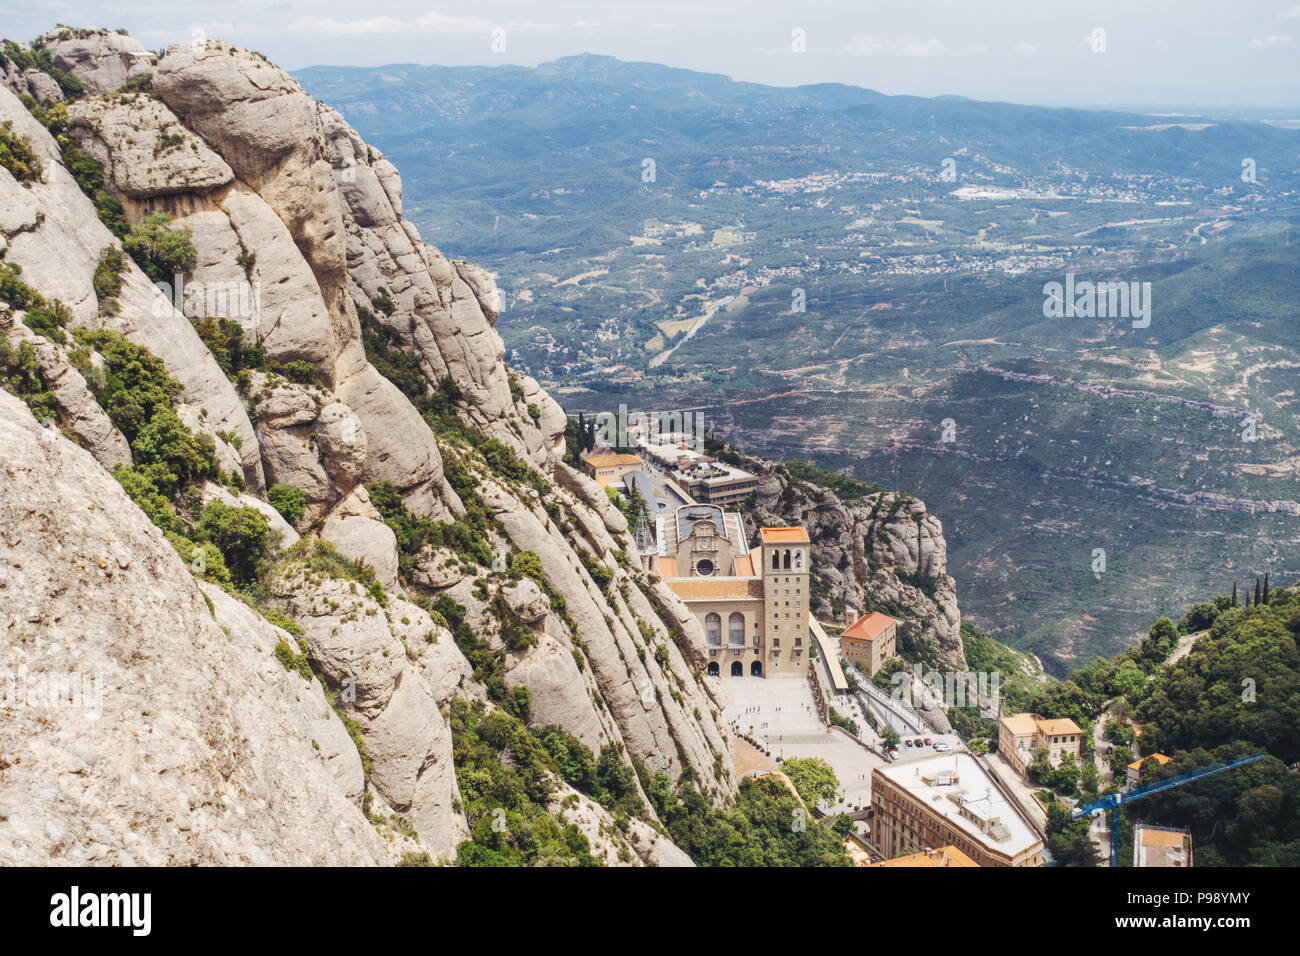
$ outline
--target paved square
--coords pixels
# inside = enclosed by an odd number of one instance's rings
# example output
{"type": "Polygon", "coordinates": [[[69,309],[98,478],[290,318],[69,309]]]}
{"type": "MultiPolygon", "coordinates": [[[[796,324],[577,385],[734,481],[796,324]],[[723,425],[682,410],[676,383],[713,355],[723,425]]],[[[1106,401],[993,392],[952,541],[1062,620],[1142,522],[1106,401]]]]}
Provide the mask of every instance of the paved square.
{"type": "Polygon", "coordinates": [[[840,782],[842,797],[832,806],[822,808],[832,813],[844,810],[864,809],[870,805],[870,776],[873,767],[883,764],[883,760],[846,736],[823,725],[817,715],[811,690],[807,682],[797,678],[723,678],[733,698],[723,715],[727,725],[764,743],[771,752],[773,760],[806,757],[820,757],[829,763],[840,782]]]}

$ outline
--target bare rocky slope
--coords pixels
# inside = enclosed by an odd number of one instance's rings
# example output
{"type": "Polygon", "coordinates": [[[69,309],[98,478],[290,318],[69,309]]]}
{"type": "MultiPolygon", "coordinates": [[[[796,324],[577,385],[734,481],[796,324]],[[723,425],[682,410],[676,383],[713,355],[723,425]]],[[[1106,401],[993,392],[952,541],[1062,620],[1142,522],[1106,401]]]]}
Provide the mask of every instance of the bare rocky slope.
{"type": "MultiPolygon", "coordinates": [[[[0,330],[10,347],[29,343],[43,406],[0,395],[0,616],[9,668],[37,679],[102,677],[100,710],[6,702],[0,734],[0,863],[375,863],[421,854],[452,860],[470,825],[455,773],[449,714],[453,699],[490,700],[537,725],[560,725],[589,748],[680,776],[686,770],[719,803],[737,787],[720,715],[722,687],[703,675],[703,633],[685,608],[660,582],[638,571],[626,520],[595,483],[563,463],[565,413],[534,381],[509,371],[495,323],[501,307],[492,277],[470,263],[448,260],[403,219],[399,173],[332,111],[259,55],[214,41],[176,45],[159,56],[116,33],[58,28],[0,61],[0,128],[36,155],[25,176],[0,167],[0,265],[58,310],[68,335],[42,333],[33,307],[0,302],[0,330]],[[254,599],[212,580],[185,541],[154,526],[110,472],[127,475],[140,440],[120,429],[121,407],[99,408],[107,340],[82,335],[106,328],[155,355],[180,385],[175,414],[211,451],[219,470],[192,490],[198,499],[257,509],[279,542],[254,599]],[[172,229],[188,229],[195,253],[183,276],[190,290],[255,290],[255,309],[233,315],[262,364],[234,373],[195,330],[212,302],[167,295],[127,256],[111,296],[98,280],[123,239],[103,214],[112,198],[129,226],[166,212],[172,229]],[[400,389],[372,363],[365,336],[415,363],[421,387],[400,389]],[[304,506],[291,524],[266,502],[271,486],[298,489],[304,506]],[[443,530],[411,548],[393,532],[395,507],[403,520],[443,530]],[[510,573],[526,551],[540,558],[540,575],[510,573]],[[397,494],[382,515],[372,497],[376,487],[397,494]],[[91,167],[102,174],[102,188],[86,190],[91,167]],[[37,52],[47,66],[21,68],[37,52]]],[[[690,861],[649,823],[615,828],[609,809],[583,796],[562,807],[607,862],[678,864],[690,861]]]]}
{"type": "MultiPolygon", "coordinates": [[[[565,412],[536,382],[507,368],[496,325],[502,302],[490,274],[427,245],[403,215],[399,172],[340,118],[262,56],[215,41],[180,44],[158,56],[124,35],[61,27],[0,53],[0,376],[0,412],[0,620],[6,647],[0,666],[0,863],[378,863],[449,859],[491,819],[480,794],[462,792],[457,762],[475,760],[471,713],[501,714],[537,730],[558,726],[637,799],[655,770],[692,783],[719,807],[738,789],[721,715],[726,685],[705,675],[705,640],[696,619],[657,577],[641,572],[626,518],[595,482],[565,463],[565,412]],[[214,518],[265,536],[265,552],[246,564],[214,518]],[[182,236],[192,246],[183,265],[158,273],[159,249],[182,236]],[[172,449],[188,450],[183,476],[167,474],[172,449]]],[[[765,478],[750,515],[762,523],[803,523],[814,538],[821,614],[880,608],[903,617],[914,651],[961,662],[959,617],[940,526],[919,501],[855,487],[841,495],[773,463],[755,463],[765,478]]],[[[555,762],[543,810],[607,864],[689,865],[650,810],[629,816],[606,791],[575,791],[555,762]]]]}

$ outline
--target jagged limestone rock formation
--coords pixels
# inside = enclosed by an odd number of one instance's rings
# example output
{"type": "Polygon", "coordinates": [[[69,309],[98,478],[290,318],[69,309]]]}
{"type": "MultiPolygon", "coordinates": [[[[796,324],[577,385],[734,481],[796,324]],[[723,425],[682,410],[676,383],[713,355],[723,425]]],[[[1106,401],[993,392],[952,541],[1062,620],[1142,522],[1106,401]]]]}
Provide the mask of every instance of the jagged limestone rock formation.
{"type": "Polygon", "coordinates": [[[609,866],[620,867],[645,866],[674,867],[691,867],[695,865],[684,852],[660,833],[640,820],[629,821],[627,833],[621,833],[610,813],[598,803],[559,780],[547,807],[561,822],[574,825],[588,839],[592,854],[609,866]]]}
{"type": "Polygon", "coordinates": [[[262,623],[223,602],[220,625],[177,553],[89,453],[36,422],[22,401],[0,391],[0,626],[5,648],[4,718],[0,725],[0,865],[361,864],[383,862],[388,853],[351,798],[355,782],[337,718],[319,696],[320,688],[283,669],[269,652],[262,623]]]}
{"type": "Polygon", "coordinates": [[[155,61],[155,55],[129,36],[102,29],[79,29],[61,26],[48,31],[35,41],[50,52],[57,67],[76,76],[82,83],[88,93],[94,94],[115,91],[132,79],[147,74],[155,61]]]}
{"type": "Polygon", "coordinates": [[[829,617],[839,611],[850,624],[862,612],[879,609],[902,619],[905,625],[916,627],[922,640],[932,645],[938,657],[957,667],[965,666],[955,582],[947,573],[946,544],[939,519],[927,512],[922,501],[899,493],[875,492],[846,503],[826,487],[793,479],[773,462],[753,462],[751,466],[762,473],[757,498],[756,516],[760,523],[803,524],[813,541],[814,571],[822,580],[825,590],[815,613],[829,617]]]}
{"type": "Polygon", "coordinates": [[[313,664],[349,697],[364,728],[365,745],[373,764],[371,780],[386,804],[409,819],[433,854],[447,857],[469,832],[462,815],[454,808],[460,801],[451,758],[451,734],[440,712],[438,698],[422,676],[418,656],[425,644],[452,640],[444,627],[440,632],[429,615],[416,606],[393,600],[384,608],[356,582],[322,576],[305,563],[291,561],[268,583],[273,593],[285,600],[303,629],[313,664]]]}
{"type": "Polygon", "coordinates": [[[61,151],[51,136],[8,89],[0,88],[0,122],[9,121],[17,133],[27,138],[46,166],[46,180],[23,187],[6,171],[0,170],[0,232],[5,244],[5,261],[22,266],[24,281],[50,299],[59,299],[74,311],[74,324],[91,328],[108,327],[118,331],[164,360],[170,373],[185,386],[187,401],[207,411],[206,419],[213,429],[227,432],[241,439],[244,477],[254,489],[262,488],[262,473],[256,441],[243,402],[184,314],[150,282],[138,266],[128,260],[116,311],[103,315],[93,285],[93,274],[102,248],[120,245],[98,217],[94,206],[61,162],[61,151]]]}
{"type": "MultiPolygon", "coordinates": [[[[230,596],[204,584],[217,621],[243,650],[234,663],[300,688],[297,711],[270,727],[310,753],[343,809],[300,827],[335,827],[309,847],[289,838],[279,859],[382,861],[404,848],[449,859],[468,831],[460,806],[445,709],[453,697],[492,697],[442,622],[412,601],[446,596],[465,607],[465,620],[501,661],[505,690],[527,689],[533,724],[560,724],[596,751],[608,747],[677,778],[688,768],[718,803],[736,788],[727,738],[716,722],[725,702],[720,683],[703,678],[704,638],[696,621],[667,589],[638,570],[626,520],[597,484],[562,463],[565,413],[535,381],[508,370],[496,324],[503,298],[486,270],[444,257],[403,220],[398,172],[340,119],[262,57],[215,41],[174,46],[158,62],[107,36],[59,38],[61,61],[93,93],[69,104],[69,135],[104,169],[104,182],[133,224],[158,211],[190,231],[197,258],[179,283],[163,292],[129,261],[112,307],[98,298],[91,281],[102,249],[119,244],[63,164],[59,145],[8,89],[0,89],[0,117],[29,138],[47,166],[45,181],[22,185],[0,169],[0,252],[33,288],[70,306],[73,327],[111,327],[158,356],[185,390],[177,411],[189,429],[212,437],[220,466],[247,482],[246,495],[208,486],[202,498],[254,507],[268,519],[290,550],[266,581],[273,599],[301,626],[303,643],[230,596]],[[430,546],[401,563],[395,533],[372,507],[365,484],[392,484],[412,517],[452,522],[468,512],[448,477],[443,455],[450,455],[485,516],[487,543],[502,555],[532,550],[541,561],[543,581],[488,570],[444,546],[430,546]],[[431,396],[448,383],[461,428],[478,438],[435,434],[409,398],[370,364],[363,343],[363,321],[388,331],[392,344],[415,357],[431,396]],[[191,321],[217,317],[238,321],[245,343],[262,347],[266,368],[227,376],[191,321]],[[321,690],[275,658],[300,655],[357,720],[353,730],[367,758],[361,777],[321,690]],[[420,836],[385,831],[387,853],[376,852],[373,826],[353,833],[363,793],[373,820],[398,813],[420,836]],[[304,515],[291,529],[261,497],[275,483],[303,492],[304,515]],[[382,593],[338,564],[346,558],[365,564],[382,593]],[[156,92],[117,92],[120,82],[145,75],[156,92]],[[316,549],[328,541],[343,555],[320,557],[316,549]],[[274,371],[297,363],[294,382],[274,371]]],[[[91,409],[74,410],[69,391],[64,427],[110,466],[124,450],[91,409]]],[[[644,862],[680,864],[684,855],[649,827],[635,821],[621,847],[644,862]]],[[[146,520],[101,468],[96,475],[117,492],[86,508],[103,524],[146,520]]],[[[132,625],[175,635],[189,625],[185,606],[140,616],[132,625]]],[[[178,557],[168,550],[173,588],[203,603],[178,557]]],[[[118,602],[153,599],[130,582],[118,602]]],[[[48,558],[55,580],[70,573],[55,551],[48,558]]],[[[204,667],[194,648],[177,648],[186,666],[204,667]]],[[[220,817],[220,843],[242,832],[220,817]]],[[[50,379],[64,372],[64,356],[51,355],[50,379]]]]}
{"type": "Polygon", "coordinates": [[[132,461],[130,446],[95,399],[82,375],[70,364],[66,349],[27,329],[19,313],[8,326],[0,317],[0,332],[6,335],[11,345],[30,344],[41,369],[41,377],[54,396],[57,407],[59,425],[75,436],[78,442],[90,452],[104,469],[111,472],[117,465],[130,465],[132,461]]]}
{"type": "Polygon", "coordinates": [[[128,93],[113,97],[74,101],[68,106],[69,120],[78,145],[97,159],[113,192],[130,199],[139,200],[185,192],[203,193],[234,182],[234,175],[229,165],[182,125],[177,118],[163,103],[144,94],[128,93]]]}
{"type": "Polygon", "coordinates": [[[397,544],[395,534],[372,504],[364,487],[358,487],[331,510],[320,531],[321,538],[332,543],[339,552],[354,562],[364,563],[373,570],[380,585],[387,591],[399,593],[397,544]]]}

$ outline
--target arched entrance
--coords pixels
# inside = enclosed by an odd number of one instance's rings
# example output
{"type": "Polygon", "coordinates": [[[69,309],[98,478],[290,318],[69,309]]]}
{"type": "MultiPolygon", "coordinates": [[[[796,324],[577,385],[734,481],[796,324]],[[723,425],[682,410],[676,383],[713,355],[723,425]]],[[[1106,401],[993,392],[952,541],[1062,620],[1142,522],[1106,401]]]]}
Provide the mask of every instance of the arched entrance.
{"type": "Polygon", "coordinates": [[[731,665],[730,674],[734,677],[738,677],[743,676],[743,664],[739,661],[733,661],[731,665]]]}
{"type": "Polygon", "coordinates": [[[716,677],[720,676],[720,669],[718,664],[716,661],[708,662],[707,669],[707,675],[711,677],[716,677]]]}
{"type": "Polygon", "coordinates": [[[751,662],[750,671],[750,676],[759,677],[763,676],[761,661],[756,660],[751,662]]]}

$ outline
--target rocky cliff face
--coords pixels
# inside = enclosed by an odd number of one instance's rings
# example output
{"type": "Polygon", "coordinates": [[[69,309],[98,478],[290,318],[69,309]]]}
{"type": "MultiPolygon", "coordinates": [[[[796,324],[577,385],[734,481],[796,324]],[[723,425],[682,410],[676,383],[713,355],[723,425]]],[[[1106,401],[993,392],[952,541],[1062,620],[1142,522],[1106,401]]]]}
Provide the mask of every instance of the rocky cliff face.
{"type": "Polygon", "coordinates": [[[320,684],[283,669],[272,655],[277,630],[219,590],[211,611],[178,555],[91,454],[34,420],[24,403],[0,390],[0,623],[5,628],[0,749],[0,864],[366,864],[386,860],[389,852],[357,807],[362,777],[359,756],[340,720],[326,704],[320,684]]]}
{"type": "Polygon", "coordinates": [[[908,634],[900,636],[900,644],[911,640],[915,657],[965,667],[955,581],[947,574],[946,545],[940,520],[927,512],[923,502],[904,494],[881,491],[864,483],[844,480],[844,498],[813,478],[795,477],[785,465],[749,459],[744,464],[762,475],[753,517],[760,524],[796,523],[805,526],[813,543],[814,571],[821,584],[813,587],[816,614],[850,623],[860,614],[878,609],[899,618],[908,634]]]}
{"type": "MultiPolygon", "coordinates": [[[[208,440],[229,488],[207,485],[200,497],[265,512],[283,550],[250,604],[195,572],[108,473],[132,462],[131,446],[85,384],[105,357],[33,334],[32,314],[0,302],[0,330],[10,344],[31,341],[53,406],[44,430],[21,402],[0,393],[0,619],[7,653],[36,672],[57,666],[107,675],[103,717],[94,722],[72,708],[21,708],[0,734],[0,862],[385,862],[409,851],[450,859],[470,829],[453,766],[447,711],[453,697],[496,701],[538,725],[559,724],[597,753],[606,748],[677,778],[688,769],[718,801],[736,789],[727,742],[718,722],[721,687],[703,676],[703,633],[672,592],[639,571],[625,520],[595,483],[562,464],[564,411],[532,380],[509,371],[495,326],[502,306],[490,274],[429,247],[402,217],[399,173],[333,112],[261,56],[214,41],[174,46],[158,59],[128,38],[97,31],[50,31],[37,45],[50,53],[57,72],[4,66],[0,119],[38,155],[43,173],[25,181],[0,167],[0,267],[20,266],[22,283],[66,308],[67,329],[111,329],[157,356],[182,387],[175,412],[193,433],[208,440]],[[166,212],[170,228],[188,230],[195,253],[173,288],[159,287],[128,257],[111,297],[96,280],[105,255],[123,244],[101,219],[109,196],[130,226],[166,212]],[[211,351],[195,326],[221,317],[237,324],[244,348],[257,346],[261,364],[238,372],[211,351]],[[398,386],[371,362],[366,333],[417,373],[398,386]],[[298,489],[304,506],[291,528],[266,502],[271,485],[298,489]],[[393,511],[428,532],[423,543],[398,542],[393,511]],[[540,575],[508,573],[521,551],[540,558],[540,575]],[[367,489],[394,490],[385,521],[367,489]],[[102,194],[86,195],[86,170],[102,175],[102,194]],[[372,573],[358,580],[338,571],[339,560],[372,573]]],[[[585,799],[578,817],[620,861],[683,863],[682,853],[641,822],[619,836],[605,807],[585,799]]]]}

